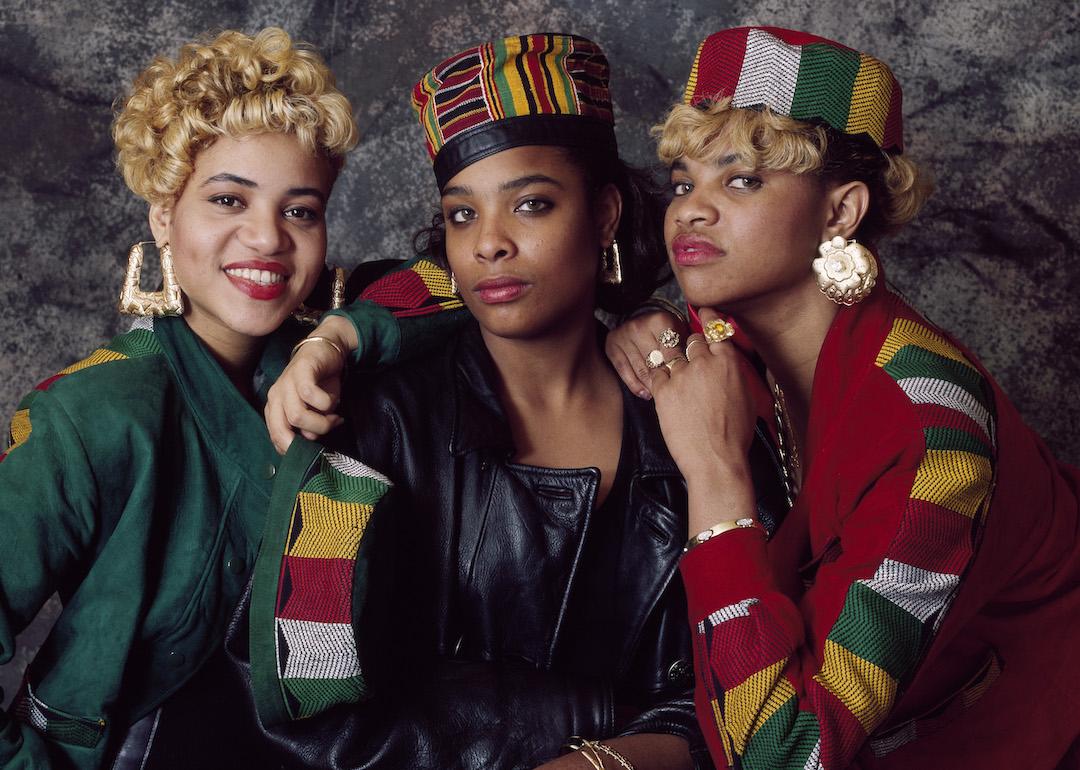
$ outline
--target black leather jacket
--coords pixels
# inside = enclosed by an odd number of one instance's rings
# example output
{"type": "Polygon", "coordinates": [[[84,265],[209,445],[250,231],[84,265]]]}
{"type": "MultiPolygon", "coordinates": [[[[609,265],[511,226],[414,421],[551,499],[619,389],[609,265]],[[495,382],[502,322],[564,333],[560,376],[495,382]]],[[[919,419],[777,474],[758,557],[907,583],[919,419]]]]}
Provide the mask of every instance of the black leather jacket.
{"type": "Polygon", "coordinates": [[[395,603],[415,657],[518,664],[544,672],[593,680],[610,688],[615,709],[590,731],[593,737],[650,732],[677,734],[697,748],[701,740],[693,709],[690,637],[677,565],[686,536],[686,488],[664,445],[653,407],[624,391],[623,471],[629,473],[627,505],[615,512],[621,521],[594,522],[599,472],[595,469],[547,469],[514,464],[512,437],[495,391],[495,369],[475,325],[471,325],[439,355],[379,374],[372,387],[352,400],[350,414],[356,443],[348,452],[391,477],[397,486],[377,513],[394,519],[400,532],[399,593],[395,603]]]}
{"type": "MultiPolygon", "coordinates": [[[[711,768],[694,714],[690,638],[677,564],[687,536],[685,486],[663,443],[653,406],[625,392],[622,473],[627,473],[625,506],[593,508],[600,473],[595,469],[545,469],[514,464],[511,435],[494,388],[494,366],[474,324],[437,355],[378,374],[370,387],[349,383],[352,444],[337,447],[390,477],[396,485],[379,503],[374,515],[396,527],[390,617],[387,621],[390,663],[369,672],[375,697],[367,703],[337,708],[313,718],[261,730],[278,750],[282,767],[510,770],[533,767],[555,756],[571,733],[599,738],[651,732],[679,735],[689,741],[697,768],[711,768]]],[[[235,670],[245,677],[244,644],[247,629],[233,625],[228,645],[235,670]]],[[[763,454],[765,464],[764,477],[773,478],[774,468],[763,454]]]]}

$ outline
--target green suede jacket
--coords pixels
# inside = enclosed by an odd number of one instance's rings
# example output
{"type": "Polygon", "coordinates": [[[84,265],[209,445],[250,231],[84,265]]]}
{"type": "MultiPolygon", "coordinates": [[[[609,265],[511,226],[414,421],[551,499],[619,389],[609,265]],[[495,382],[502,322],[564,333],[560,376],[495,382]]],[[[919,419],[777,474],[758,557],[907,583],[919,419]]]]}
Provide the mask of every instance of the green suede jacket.
{"type": "MultiPolygon", "coordinates": [[[[270,443],[261,414],[238,393],[210,353],[180,318],[144,319],[82,361],[41,383],[21,402],[11,424],[8,449],[0,455],[0,664],[12,659],[16,637],[52,593],[59,591],[64,611],[28,672],[28,689],[16,699],[15,715],[0,712],[0,767],[39,770],[50,767],[98,768],[130,725],[151,712],[182,686],[221,643],[225,627],[255,564],[275,476],[281,460],[270,443]]],[[[374,365],[411,354],[409,329],[424,328],[414,339],[424,339],[465,311],[438,292],[391,293],[358,302],[346,313],[361,334],[361,362],[374,365]]],[[[288,323],[269,341],[256,382],[263,392],[283,366],[291,346],[306,330],[288,323]]],[[[413,261],[382,289],[414,285],[432,266],[413,261]]]]}

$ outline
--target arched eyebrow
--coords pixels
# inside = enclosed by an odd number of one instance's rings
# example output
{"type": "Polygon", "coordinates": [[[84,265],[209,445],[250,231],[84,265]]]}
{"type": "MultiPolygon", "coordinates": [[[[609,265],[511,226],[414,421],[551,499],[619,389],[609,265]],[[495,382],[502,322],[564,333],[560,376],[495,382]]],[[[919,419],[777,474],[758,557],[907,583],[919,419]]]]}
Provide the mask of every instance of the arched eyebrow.
{"type": "MultiPolygon", "coordinates": [[[[520,189],[535,183],[547,183],[564,190],[564,185],[556,179],[543,174],[532,174],[506,181],[499,186],[499,190],[503,192],[520,189]]],[[[441,194],[443,197],[450,196],[470,196],[473,192],[471,187],[460,185],[456,185],[444,188],[441,194]]]]}
{"type": "Polygon", "coordinates": [[[252,188],[259,187],[255,181],[226,172],[217,174],[206,179],[201,186],[205,186],[211,183],[218,182],[231,182],[243,186],[252,188]]]}
{"type": "Polygon", "coordinates": [[[500,191],[506,191],[520,189],[534,183],[547,183],[562,189],[563,185],[558,180],[543,174],[532,174],[510,180],[500,185],[500,191]]]}
{"type": "MultiPolygon", "coordinates": [[[[712,162],[715,167],[720,168],[736,163],[740,160],[740,156],[736,154],[731,154],[723,156],[712,162]]],[[[680,159],[676,159],[671,165],[670,170],[677,171],[686,171],[688,166],[680,159]]]]}
{"type": "MultiPolygon", "coordinates": [[[[254,181],[231,173],[224,172],[210,177],[203,182],[201,186],[205,186],[212,183],[219,182],[227,182],[236,184],[250,188],[257,188],[258,184],[254,181]]],[[[301,196],[306,195],[315,197],[322,202],[326,202],[326,194],[317,188],[309,187],[296,187],[287,189],[286,193],[290,196],[301,196]]]]}
{"type": "Polygon", "coordinates": [[[293,188],[289,188],[286,192],[289,197],[302,196],[311,196],[316,198],[321,202],[325,203],[327,199],[326,194],[317,188],[307,187],[297,187],[293,188]]]}

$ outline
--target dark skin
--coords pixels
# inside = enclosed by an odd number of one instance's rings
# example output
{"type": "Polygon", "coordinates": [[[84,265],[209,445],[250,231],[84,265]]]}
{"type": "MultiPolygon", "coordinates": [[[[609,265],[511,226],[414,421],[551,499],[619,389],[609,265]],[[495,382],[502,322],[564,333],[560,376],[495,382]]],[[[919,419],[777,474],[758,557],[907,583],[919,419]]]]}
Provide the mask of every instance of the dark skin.
{"type": "Polygon", "coordinates": [[[622,204],[612,186],[590,202],[580,173],[559,150],[537,146],[512,149],[472,164],[450,180],[442,195],[448,260],[458,282],[462,297],[481,325],[481,333],[499,374],[499,394],[515,440],[515,462],[542,467],[573,468],[596,466],[602,472],[597,504],[609,493],[617,466],[622,436],[622,403],[619,383],[597,343],[593,311],[601,244],[612,239],[622,204]]]}
{"type": "Polygon", "coordinates": [[[525,465],[559,468],[597,467],[601,474],[595,505],[600,505],[610,492],[617,468],[621,444],[623,419],[622,398],[618,380],[599,350],[594,337],[583,339],[567,339],[553,345],[556,356],[545,356],[534,350],[510,350],[495,358],[500,377],[499,396],[507,415],[516,449],[514,461],[525,465]],[[565,360],[564,368],[558,371],[544,367],[544,362],[565,360]]]}
{"type": "MultiPolygon", "coordinates": [[[[602,477],[596,505],[608,495],[616,472],[622,440],[623,412],[620,385],[598,342],[593,318],[601,248],[612,242],[621,212],[621,198],[611,185],[589,200],[582,174],[559,149],[548,147],[519,147],[476,162],[451,179],[443,194],[447,255],[463,298],[476,318],[500,376],[500,398],[509,418],[516,449],[514,461],[544,467],[599,467],[602,477]]],[[[684,768],[691,766],[686,742],[671,735],[647,734],[607,741],[639,770],[684,768]]],[[[545,763],[546,770],[586,770],[592,767],[581,753],[572,753],[545,763]]]]}

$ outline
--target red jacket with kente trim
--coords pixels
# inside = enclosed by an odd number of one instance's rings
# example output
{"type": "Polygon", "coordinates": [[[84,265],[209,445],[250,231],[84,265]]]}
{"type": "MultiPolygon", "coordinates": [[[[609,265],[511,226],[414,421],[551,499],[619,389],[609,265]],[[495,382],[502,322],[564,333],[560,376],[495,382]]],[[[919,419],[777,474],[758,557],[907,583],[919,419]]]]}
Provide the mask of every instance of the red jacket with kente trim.
{"type": "Polygon", "coordinates": [[[1080,471],[1057,462],[972,355],[881,285],[863,304],[840,310],[825,340],[816,370],[803,457],[803,487],[790,513],[768,544],[755,529],[732,530],[693,549],[681,561],[695,641],[698,712],[716,764],[757,770],[873,768],[976,770],[1058,768],[1080,732],[1080,524],[1080,471]]]}

